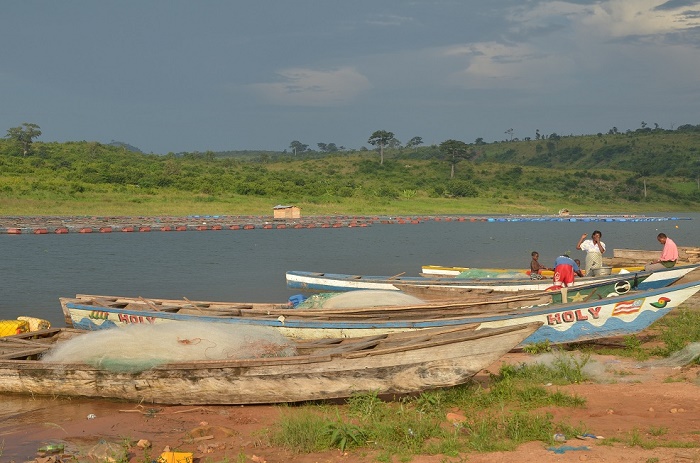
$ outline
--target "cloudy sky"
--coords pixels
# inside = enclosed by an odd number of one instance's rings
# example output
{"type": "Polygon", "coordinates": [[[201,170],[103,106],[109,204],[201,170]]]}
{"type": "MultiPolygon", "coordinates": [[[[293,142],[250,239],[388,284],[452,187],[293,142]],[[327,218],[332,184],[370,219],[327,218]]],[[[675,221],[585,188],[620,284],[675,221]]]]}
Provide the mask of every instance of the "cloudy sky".
{"type": "Polygon", "coordinates": [[[285,150],[294,139],[315,148],[320,141],[356,149],[367,145],[367,139],[375,130],[389,130],[403,143],[419,135],[427,145],[453,138],[470,143],[479,137],[488,142],[516,137],[534,137],[536,129],[545,134],[595,134],[616,127],[621,131],[639,128],[642,122],[667,128],[700,123],[700,0],[99,0],[7,0],[2,3],[0,22],[0,136],[25,122],[38,123],[43,133],[39,141],[121,141],[153,153],[255,149],[285,150]]]}

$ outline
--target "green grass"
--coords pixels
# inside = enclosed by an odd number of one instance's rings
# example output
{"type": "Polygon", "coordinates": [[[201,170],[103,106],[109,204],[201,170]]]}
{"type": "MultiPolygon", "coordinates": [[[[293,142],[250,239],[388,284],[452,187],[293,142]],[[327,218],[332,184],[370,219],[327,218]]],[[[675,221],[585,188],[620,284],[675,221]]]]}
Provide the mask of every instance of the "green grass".
{"type": "Polygon", "coordinates": [[[632,213],[639,214],[659,212],[688,212],[694,209],[687,205],[663,203],[634,203],[598,201],[594,205],[582,198],[580,202],[572,201],[562,201],[559,197],[545,198],[535,202],[521,196],[508,199],[488,197],[454,199],[417,197],[406,199],[358,198],[327,198],[323,199],[226,195],[209,196],[173,191],[162,191],[154,195],[149,195],[114,192],[102,192],[82,195],[74,199],[49,197],[0,197],[0,207],[5,215],[30,216],[35,215],[138,216],[151,216],[168,215],[172,216],[203,215],[243,215],[272,216],[272,208],[279,204],[290,204],[300,207],[303,216],[332,215],[407,215],[531,214],[552,215],[564,207],[576,214],[632,213]]]}
{"type": "MultiPolygon", "coordinates": [[[[665,346],[650,350],[653,355],[667,356],[682,349],[689,343],[700,341],[700,312],[688,310],[680,310],[675,313],[675,316],[667,316],[658,321],[656,325],[662,329],[659,338],[665,346]]],[[[700,359],[696,358],[696,362],[700,359]]]]}
{"type": "Polygon", "coordinates": [[[571,435],[586,432],[585,426],[554,422],[550,414],[536,411],[544,406],[579,407],[585,403],[583,399],[541,386],[543,380],[570,383],[572,378],[581,380],[582,374],[571,373],[583,367],[581,361],[563,358],[550,367],[539,365],[504,366],[497,375],[492,375],[488,389],[474,382],[442,390],[432,391],[390,402],[383,401],[375,394],[361,394],[349,398],[345,405],[337,407],[313,404],[285,409],[279,424],[273,429],[268,430],[270,442],[300,453],[316,452],[333,449],[360,449],[376,452],[379,461],[408,460],[415,454],[443,454],[454,457],[468,451],[485,452],[514,449],[520,444],[531,441],[551,442],[554,433],[561,432],[571,435]],[[446,419],[447,413],[454,410],[460,410],[465,419],[451,422],[446,419]]]}
{"type": "MultiPolygon", "coordinates": [[[[660,332],[652,338],[654,340],[663,342],[661,346],[646,347],[643,340],[636,335],[629,335],[624,338],[624,345],[619,347],[604,347],[592,345],[575,346],[581,351],[589,354],[593,353],[605,355],[613,355],[631,358],[642,361],[655,357],[666,357],[681,350],[690,343],[700,342],[700,312],[682,308],[662,318],[649,328],[660,332]]],[[[695,363],[700,362],[700,358],[694,358],[695,363]]],[[[540,352],[536,348],[532,347],[533,352],[540,352]]]]}
{"type": "MultiPolygon", "coordinates": [[[[285,409],[280,424],[266,431],[271,444],[283,446],[294,452],[307,453],[334,449],[372,452],[377,461],[409,461],[416,454],[440,454],[463,461],[470,452],[510,451],[527,442],[539,441],[552,446],[555,432],[573,436],[590,432],[585,423],[558,422],[542,409],[553,407],[583,407],[585,399],[542,385],[547,384],[564,385],[587,381],[584,369],[590,358],[590,352],[577,353],[555,350],[553,360],[547,364],[539,363],[502,366],[497,374],[491,374],[487,385],[474,382],[450,388],[404,397],[388,402],[371,393],[352,396],[344,405],[333,406],[323,403],[312,403],[285,409]],[[462,417],[451,422],[446,416],[452,411],[462,417]]],[[[613,438],[600,441],[600,446],[617,443],[649,449],[660,448],[696,448],[696,443],[662,439],[669,433],[666,427],[651,427],[644,433],[635,427],[626,438],[613,438]]],[[[678,333],[677,324],[700,324],[700,315],[688,313],[673,321],[667,321],[659,336],[666,336],[670,341],[669,346],[677,346],[692,338],[692,329],[678,333]]],[[[621,350],[639,351],[644,349],[638,340],[629,339],[621,350]]]]}

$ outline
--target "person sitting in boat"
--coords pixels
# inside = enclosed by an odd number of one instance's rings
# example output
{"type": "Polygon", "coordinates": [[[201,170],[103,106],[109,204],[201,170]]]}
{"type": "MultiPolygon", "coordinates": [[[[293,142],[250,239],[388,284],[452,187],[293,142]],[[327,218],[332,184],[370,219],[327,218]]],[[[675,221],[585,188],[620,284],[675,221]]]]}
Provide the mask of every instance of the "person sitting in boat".
{"type": "Polygon", "coordinates": [[[661,270],[665,268],[671,268],[675,266],[679,256],[677,246],[673,240],[667,237],[666,233],[659,233],[657,236],[657,240],[664,246],[660,257],[658,260],[651,262],[645,266],[645,270],[653,270],[651,271],[661,270]]]}
{"type": "Polygon", "coordinates": [[[583,273],[576,261],[570,258],[568,254],[563,254],[556,258],[554,265],[554,275],[553,277],[554,285],[569,286],[573,284],[575,276],[583,277],[583,273]]]}
{"type": "Polygon", "coordinates": [[[530,275],[531,279],[536,280],[540,280],[544,278],[540,271],[547,270],[554,270],[543,265],[538,261],[539,255],[538,251],[534,251],[530,254],[532,259],[530,265],[530,275]]]}

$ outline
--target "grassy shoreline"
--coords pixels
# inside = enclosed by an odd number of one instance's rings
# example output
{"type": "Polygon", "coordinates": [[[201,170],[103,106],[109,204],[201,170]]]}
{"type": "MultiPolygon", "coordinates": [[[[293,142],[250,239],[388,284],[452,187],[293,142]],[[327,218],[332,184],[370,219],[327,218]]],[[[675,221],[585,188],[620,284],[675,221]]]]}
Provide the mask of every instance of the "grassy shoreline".
{"type": "Polygon", "coordinates": [[[140,216],[237,215],[271,216],[273,207],[280,204],[300,206],[302,216],[345,215],[417,215],[520,214],[555,215],[561,209],[567,209],[572,214],[632,214],[639,215],[658,213],[700,212],[700,206],[694,207],[687,204],[673,204],[653,202],[631,202],[578,204],[573,202],[537,202],[526,200],[505,201],[501,198],[472,198],[466,199],[420,198],[389,200],[380,199],[373,201],[350,198],[331,199],[325,202],[269,197],[251,197],[245,196],[213,197],[202,195],[172,194],[166,195],[144,195],[140,196],[111,194],[82,198],[78,200],[23,198],[0,198],[0,216],[71,216],[80,215],[103,216],[140,216]]]}

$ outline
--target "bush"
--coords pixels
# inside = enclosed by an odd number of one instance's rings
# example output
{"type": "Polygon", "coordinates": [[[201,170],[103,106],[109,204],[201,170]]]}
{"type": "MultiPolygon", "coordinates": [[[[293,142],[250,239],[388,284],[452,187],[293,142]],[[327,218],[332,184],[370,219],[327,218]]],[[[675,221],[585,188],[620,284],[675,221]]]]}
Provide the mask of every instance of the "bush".
{"type": "Polygon", "coordinates": [[[447,188],[447,193],[454,197],[477,197],[479,193],[477,189],[471,181],[453,180],[448,183],[447,188]]]}

